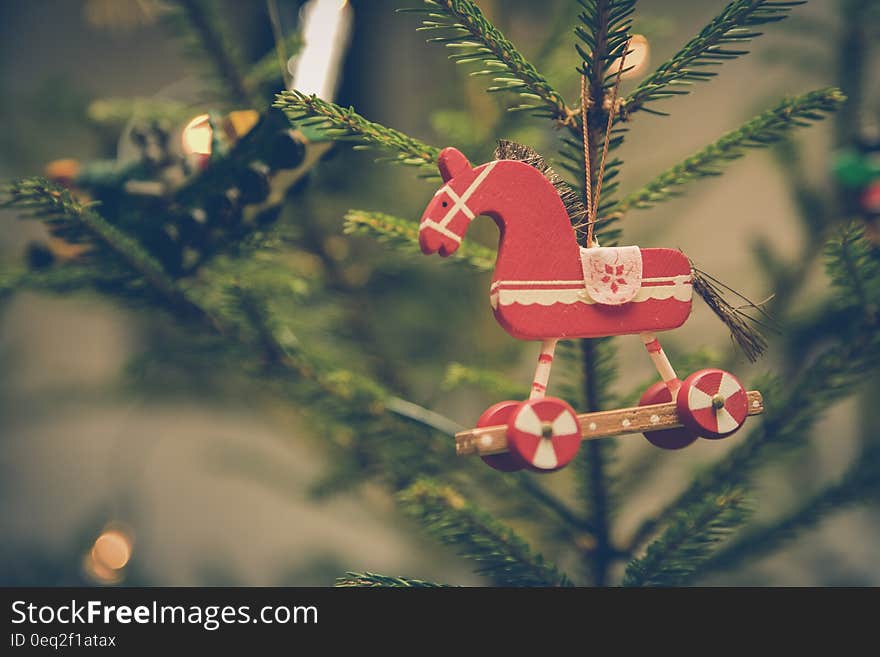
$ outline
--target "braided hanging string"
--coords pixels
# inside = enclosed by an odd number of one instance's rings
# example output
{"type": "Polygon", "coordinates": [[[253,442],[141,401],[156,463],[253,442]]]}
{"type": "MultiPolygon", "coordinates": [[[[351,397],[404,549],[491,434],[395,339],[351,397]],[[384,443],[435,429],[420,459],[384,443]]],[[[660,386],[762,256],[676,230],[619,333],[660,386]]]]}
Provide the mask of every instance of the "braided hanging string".
{"type": "MultiPolygon", "coordinates": [[[[732,338],[752,363],[763,354],[767,347],[767,342],[762,333],[762,329],[774,329],[766,320],[770,320],[763,308],[765,302],[757,303],[752,302],[739,293],[697,268],[692,264],[692,282],[694,290],[729,329],[732,338]],[[743,301],[745,305],[734,305],[725,298],[725,293],[729,293],[743,301]],[[765,321],[746,311],[756,311],[765,321]]],[[[586,249],[597,245],[594,238],[594,224],[609,219],[597,220],[597,214],[614,116],[618,113],[617,100],[625,59],[629,49],[630,41],[628,38],[619,61],[608,112],[608,116],[594,194],[592,188],[590,138],[588,126],[588,112],[591,102],[587,92],[587,78],[584,73],[581,77],[581,105],[580,109],[582,130],[585,177],[585,200],[587,219],[586,249]]]]}
{"type": "Polygon", "coordinates": [[[587,81],[585,72],[581,77],[581,112],[583,144],[585,171],[585,187],[586,205],[588,213],[586,248],[594,246],[594,224],[596,223],[602,184],[614,117],[617,112],[617,101],[625,60],[629,50],[631,38],[626,41],[619,61],[610,104],[608,108],[608,116],[597,178],[595,196],[592,192],[591,159],[589,152],[589,143],[588,114],[590,100],[587,91],[587,81]]]}

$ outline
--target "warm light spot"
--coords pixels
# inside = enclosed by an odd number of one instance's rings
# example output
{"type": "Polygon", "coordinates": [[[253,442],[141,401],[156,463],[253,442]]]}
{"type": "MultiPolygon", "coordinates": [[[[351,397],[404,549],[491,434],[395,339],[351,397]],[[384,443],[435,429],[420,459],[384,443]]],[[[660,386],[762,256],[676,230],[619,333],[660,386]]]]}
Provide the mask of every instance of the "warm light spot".
{"type": "Polygon", "coordinates": [[[65,185],[71,185],[79,173],[81,167],[78,160],[70,158],[64,158],[51,161],[45,165],[45,176],[50,180],[65,185]]]}
{"type": "Polygon", "coordinates": [[[213,129],[210,123],[210,118],[208,114],[202,114],[192,119],[183,130],[182,135],[182,148],[186,154],[210,155],[212,150],[213,129]]]}
{"type": "Polygon", "coordinates": [[[98,563],[92,558],[91,553],[87,553],[84,557],[83,564],[83,571],[90,579],[99,584],[104,585],[116,584],[122,582],[122,575],[123,571],[115,571],[104,566],[98,563]]]}
{"type": "Polygon", "coordinates": [[[97,567],[117,571],[125,567],[131,556],[132,542],[129,536],[119,529],[107,529],[97,538],[91,551],[91,558],[97,567]]]}
{"type": "MultiPolygon", "coordinates": [[[[630,79],[638,77],[642,75],[649,64],[650,48],[647,38],[639,34],[634,34],[631,38],[629,46],[629,50],[624,62],[624,70],[620,77],[623,79],[630,79]]],[[[616,73],[617,62],[612,69],[616,73]]]]}

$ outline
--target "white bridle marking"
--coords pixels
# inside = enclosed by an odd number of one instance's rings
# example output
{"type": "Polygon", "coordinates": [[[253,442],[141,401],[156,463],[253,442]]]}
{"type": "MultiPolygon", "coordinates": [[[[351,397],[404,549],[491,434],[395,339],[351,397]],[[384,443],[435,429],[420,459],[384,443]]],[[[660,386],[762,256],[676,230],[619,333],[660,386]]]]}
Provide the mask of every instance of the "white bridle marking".
{"type": "Polygon", "coordinates": [[[441,221],[437,222],[426,218],[422,223],[421,228],[430,227],[460,244],[462,238],[446,228],[458,212],[462,212],[471,220],[475,217],[475,213],[468,207],[467,202],[485,180],[498,162],[494,161],[487,164],[476,178],[460,196],[447,184],[436,192],[435,196],[445,193],[452,199],[453,204],[441,221]]]}
{"type": "Polygon", "coordinates": [[[444,226],[438,223],[428,219],[425,219],[422,223],[420,228],[430,227],[440,233],[460,244],[462,240],[462,238],[444,226]]]}

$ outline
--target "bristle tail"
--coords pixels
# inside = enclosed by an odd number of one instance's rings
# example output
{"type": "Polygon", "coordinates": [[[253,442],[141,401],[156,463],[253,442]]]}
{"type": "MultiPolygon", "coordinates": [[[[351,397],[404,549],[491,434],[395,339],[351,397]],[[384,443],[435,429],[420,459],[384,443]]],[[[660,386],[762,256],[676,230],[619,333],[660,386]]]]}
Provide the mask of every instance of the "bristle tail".
{"type": "Polygon", "coordinates": [[[745,297],[699,269],[691,262],[693,289],[728,328],[732,338],[751,362],[755,362],[766,351],[767,343],[761,329],[773,328],[768,323],[748,314],[742,308],[748,308],[756,311],[768,320],[771,320],[760,304],[753,303],[745,297]],[[728,292],[745,301],[744,306],[734,306],[725,298],[728,292]]]}

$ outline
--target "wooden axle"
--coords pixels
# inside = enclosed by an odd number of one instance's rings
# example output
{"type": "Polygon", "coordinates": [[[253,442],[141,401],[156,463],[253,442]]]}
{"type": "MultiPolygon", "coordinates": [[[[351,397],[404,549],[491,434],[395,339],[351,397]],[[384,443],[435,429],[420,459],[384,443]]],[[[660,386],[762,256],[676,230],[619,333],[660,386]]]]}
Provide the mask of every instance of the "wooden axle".
{"type": "MultiPolygon", "coordinates": [[[[577,416],[581,428],[582,440],[588,440],[625,434],[683,427],[678,415],[675,401],[665,403],[583,414],[577,416]]],[[[507,425],[493,425],[459,432],[455,436],[457,455],[477,454],[483,456],[507,452],[507,425]]],[[[757,391],[748,391],[748,416],[762,414],[764,409],[762,395],[757,391]]]]}

